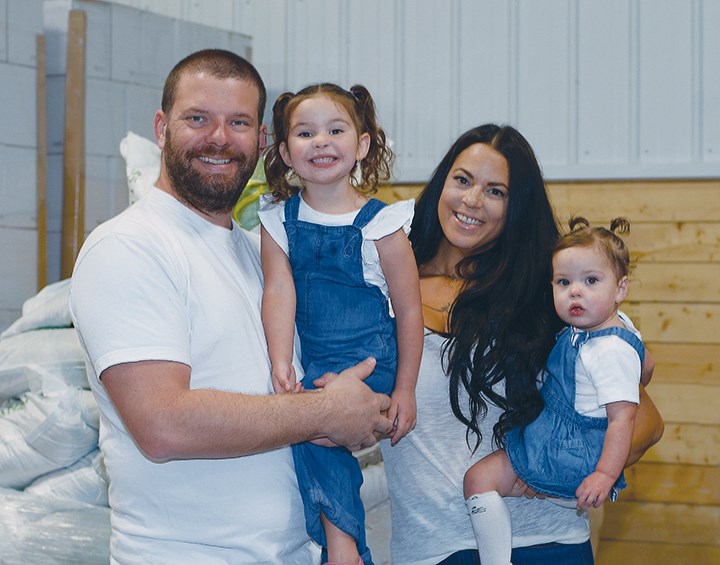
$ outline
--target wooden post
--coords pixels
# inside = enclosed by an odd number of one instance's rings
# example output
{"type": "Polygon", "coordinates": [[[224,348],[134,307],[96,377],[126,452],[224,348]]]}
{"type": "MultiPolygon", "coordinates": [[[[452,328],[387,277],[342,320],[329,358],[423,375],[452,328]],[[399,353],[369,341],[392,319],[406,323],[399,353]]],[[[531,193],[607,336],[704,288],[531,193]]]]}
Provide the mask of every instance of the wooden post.
{"type": "Polygon", "coordinates": [[[61,249],[61,279],[69,278],[72,272],[73,266],[84,237],[85,179],[85,88],[86,38],[87,19],[86,12],[72,9],[69,14],[65,100],[64,131],[63,188],[63,203],[61,249]]]}
{"type": "Polygon", "coordinates": [[[36,209],[37,219],[37,290],[41,289],[47,285],[47,210],[46,206],[47,184],[47,123],[46,100],[46,48],[44,35],[36,35],[36,59],[37,67],[36,71],[37,121],[37,155],[36,159],[37,179],[36,191],[37,197],[36,209]]]}

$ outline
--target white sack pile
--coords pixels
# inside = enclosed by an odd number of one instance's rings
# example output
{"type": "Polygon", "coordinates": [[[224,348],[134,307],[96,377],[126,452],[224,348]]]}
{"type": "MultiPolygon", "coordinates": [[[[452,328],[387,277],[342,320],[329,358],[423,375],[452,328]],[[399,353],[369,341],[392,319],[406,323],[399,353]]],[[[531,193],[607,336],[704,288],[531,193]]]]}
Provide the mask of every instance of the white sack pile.
{"type": "Polygon", "coordinates": [[[28,493],[0,488],[0,561],[3,565],[76,564],[90,565],[110,563],[109,549],[110,529],[108,508],[80,503],[71,500],[49,499],[28,493]]]}
{"type": "Polygon", "coordinates": [[[98,444],[99,414],[87,380],[82,349],[70,318],[68,304],[69,281],[65,280],[48,286],[23,304],[22,317],[0,335],[0,554],[2,563],[107,563],[109,559],[109,510],[107,506],[107,481],[98,444]]]}

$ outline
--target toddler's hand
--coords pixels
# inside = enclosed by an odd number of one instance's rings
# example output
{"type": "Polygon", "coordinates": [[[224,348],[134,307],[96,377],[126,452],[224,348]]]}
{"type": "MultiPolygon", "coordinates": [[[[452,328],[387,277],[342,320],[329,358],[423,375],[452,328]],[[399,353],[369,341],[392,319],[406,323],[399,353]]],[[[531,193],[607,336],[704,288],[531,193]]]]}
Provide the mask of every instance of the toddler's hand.
{"type": "Polygon", "coordinates": [[[292,392],[302,392],[303,388],[301,382],[297,382],[296,375],[292,364],[279,364],[272,367],[272,383],[274,391],[278,394],[292,392]]]}
{"type": "Polygon", "coordinates": [[[595,471],[586,477],[576,491],[577,505],[578,509],[593,507],[597,508],[601,506],[608,496],[611,489],[617,479],[599,471],[595,471]]]}
{"type": "Polygon", "coordinates": [[[413,430],[416,424],[416,401],[414,391],[395,390],[391,396],[391,405],[388,411],[388,417],[394,424],[390,435],[391,439],[391,445],[395,445],[406,435],[413,430]]]}

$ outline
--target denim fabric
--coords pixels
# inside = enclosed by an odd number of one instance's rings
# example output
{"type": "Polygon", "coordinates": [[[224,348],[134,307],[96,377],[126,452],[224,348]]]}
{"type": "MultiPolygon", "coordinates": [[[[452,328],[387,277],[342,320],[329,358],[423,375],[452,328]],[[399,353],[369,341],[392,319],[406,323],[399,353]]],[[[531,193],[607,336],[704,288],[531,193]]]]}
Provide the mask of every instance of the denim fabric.
{"type": "MultiPolygon", "coordinates": [[[[506,435],[506,452],[516,474],[537,492],[562,498],[575,498],[575,492],[584,478],[594,471],[600,456],[607,427],[607,419],[583,416],[575,411],[575,368],[579,349],[587,340],[608,335],[616,335],[631,345],[637,352],[642,363],[645,351],[643,344],[634,334],[625,328],[613,327],[595,332],[573,332],[567,327],[559,334],[557,342],[548,359],[546,379],[541,391],[544,402],[544,409],[538,418],[526,427],[524,431],[514,429],[506,435]]],[[[627,487],[622,473],[614,487],[616,491],[627,487]]]]}
{"type": "MultiPolygon", "coordinates": [[[[296,289],[296,325],[301,344],[302,364],[306,374],[302,382],[306,390],[314,389],[313,381],[328,371],[338,372],[371,356],[377,359],[376,369],[365,382],[376,392],[391,393],[394,386],[397,363],[396,321],[390,316],[388,301],[378,287],[366,283],[363,274],[362,247],[362,228],[386,205],[372,198],[358,213],[353,224],[346,226],[324,226],[297,220],[300,198],[297,194],[287,202],[285,208],[285,229],[288,236],[289,257],[296,289]]],[[[318,544],[325,548],[327,542],[319,519],[321,511],[338,527],[356,539],[359,553],[366,564],[373,562],[366,544],[364,527],[365,515],[359,494],[362,476],[357,460],[345,448],[327,448],[308,443],[293,445],[293,455],[304,505],[307,531],[318,544]]]]}
{"type": "MultiPolygon", "coordinates": [[[[568,544],[552,543],[513,549],[511,559],[513,565],[593,565],[594,561],[590,540],[580,544],[568,544]]],[[[438,564],[440,565],[481,565],[480,559],[477,550],[464,550],[455,553],[438,564]]]]}

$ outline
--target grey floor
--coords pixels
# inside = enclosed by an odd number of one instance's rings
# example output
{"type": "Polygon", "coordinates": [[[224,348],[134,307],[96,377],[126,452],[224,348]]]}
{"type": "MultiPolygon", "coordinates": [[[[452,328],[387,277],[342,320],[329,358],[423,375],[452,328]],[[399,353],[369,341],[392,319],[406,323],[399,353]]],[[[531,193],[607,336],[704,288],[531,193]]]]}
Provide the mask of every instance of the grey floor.
{"type": "Polygon", "coordinates": [[[385,476],[384,467],[378,447],[374,446],[357,454],[359,460],[363,469],[363,476],[364,480],[361,490],[361,495],[366,511],[366,528],[367,542],[372,554],[375,565],[386,565],[391,564],[390,551],[391,529],[389,495],[385,476]]]}
{"type": "Polygon", "coordinates": [[[369,547],[371,551],[375,565],[388,565],[392,563],[390,556],[390,541],[391,537],[390,516],[390,504],[388,499],[366,512],[366,533],[369,547]]]}

